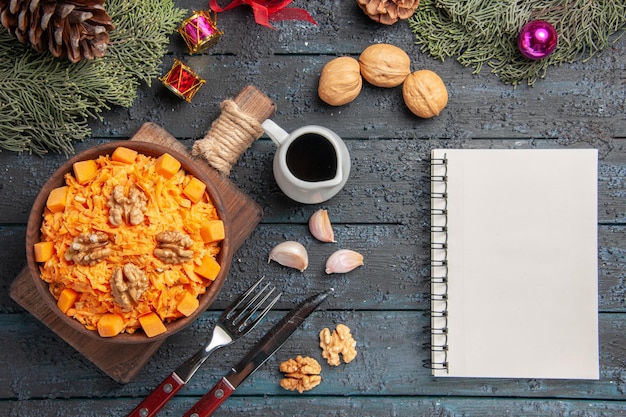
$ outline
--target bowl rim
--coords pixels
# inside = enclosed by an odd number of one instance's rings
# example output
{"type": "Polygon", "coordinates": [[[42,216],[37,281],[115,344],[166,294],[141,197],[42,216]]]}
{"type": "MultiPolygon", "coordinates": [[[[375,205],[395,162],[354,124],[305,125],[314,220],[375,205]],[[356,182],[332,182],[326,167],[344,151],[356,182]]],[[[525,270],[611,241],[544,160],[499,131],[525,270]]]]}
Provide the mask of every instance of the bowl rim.
{"type": "Polygon", "coordinates": [[[26,246],[27,263],[30,275],[44,303],[66,324],[80,333],[103,342],[125,344],[135,344],[150,343],[164,339],[174,334],[193,323],[213,302],[220,292],[228,274],[232,258],[230,224],[223,200],[218,189],[208,174],[192,158],[168,147],[158,144],[149,142],[132,140],[121,140],[96,145],[78,153],[58,167],[38,192],[31,209],[28,219],[25,242],[26,246]],[[41,226],[43,222],[43,212],[50,190],[65,184],[64,175],[72,171],[74,162],[97,158],[102,155],[110,155],[118,147],[125,147],[155,158],[167,152],[181,163],[181,169],[199,179],[207,186],[206,191],[217,211],[219,217],[225,224],[225,237],[221,244],[217,260],[220,265],[220,270],[215,280],[207,287],[207,291],[199,297],[200,305],[189,317],[181,317],[165,325],[167,330],[162,334],[148,338],[140,328],[133,334],[122,333],[109,338],[101,337],[96,330],[89,330],[77,320],[61,312],[56,305],[56,300],[49,291],[49,284],[40,278],[39,265],[35,260],[33,245],[41,240],[41,226]]]}

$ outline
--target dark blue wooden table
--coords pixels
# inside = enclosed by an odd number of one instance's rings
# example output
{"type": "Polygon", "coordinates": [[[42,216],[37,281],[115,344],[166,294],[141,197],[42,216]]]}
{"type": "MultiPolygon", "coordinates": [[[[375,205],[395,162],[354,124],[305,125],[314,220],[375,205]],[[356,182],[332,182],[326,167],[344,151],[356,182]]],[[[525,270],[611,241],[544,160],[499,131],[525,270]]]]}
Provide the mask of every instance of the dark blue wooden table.
{"type": "MultiPolygon", "coordinates": [[[[136,102],[130,109],[115,108],[91,123],[93,136],[75,147],[79,151],[109,140],[128,139],[148,120],[162,126],[189,148],[220,114],[219,104],[251,83],[276,102],[275,120],[289,131],[305,124],[320,124],[335,130],[346,142],[351,154],[352,170],[347,186],[331,200],[318,205],[297,204],[283,195],[272,178],[273,143],[265,136],[256,141],[234,166],[229,179],[263,208],[263,220],[235,254],[226,284],[216,302],[191,326],[168,339],[132,381],[120,385],[9,298],[9,286],[26,264],[24,243],[27,217],[39,188],[66,157],[58,154],[39,156],[0,152],[0,346],[0,416],[75,416],[125,415],[180,363],[204,343],[220,313],[230,299],[263,274],[284,291],[282,299],[254,336],[216,352],[160,415],[180,416],[244,355],[256,339],[298,301],[315,292],[334,286],[337,294],[308,319],[278,353],[240,387],[215,415],[237,416],[626,416],[626,54],[626,36],[592,60],[553,67],[533,87],[504,85],[485,68],[478,75],[451,59],[441,63],[420,52],[406,22],[384,27],[368,19],[353,1],[294,1],[315,17],[319,25],[291,21],[279,22],[275,31],[255,24],[249,8],[242,7],[220,15],[219,26],[226,33],[217,45],[204,54],[189,56],[181,39],[173,34],[164,69],[180,56],[208,81],[189,105],[175,97],[156,80],[151,86],[141,86],[136,102]],[[599,149],[598,220],[600,380],[577,380],[434,378],[422,362],[428,358],[429,290],[429,150],[440,146],[464,148],[595,148],[599,149]],[[441,116],[426,120],[414,117],[405,106],[399,88],[384,89],[365,84],[359,98],[342,108],[325,105],[317,96],[318,77],[324,64],[338,55],[358,56],[367,45],[383,42],[402,47],[411,57],[413,70],[428,68],[441,75],[451,98],[441,116]],[[299,354],[317,357],[322,364],[322,384],[303,395],[281,389],[278,363],[299,354]],[[350,327],[357,342],[358,357],[351,363],[332,368],[322,360],[318,342],[319,330],[342,323],[350,327]],[[302,273],[267,261],[270,248],[285,240],[296,240],[308,246],[310,267],[302,273]],[[366,264],[350,273],[326,276],[323,270],[325,259],[340,246],[362,252],[366,264]],[[338,243],[318,243],[307,230],[308,217],[319,208],[328,209],[338,243]]],[[[198,10],[206,4],[180,0],[181,7],[198,10]]]]}

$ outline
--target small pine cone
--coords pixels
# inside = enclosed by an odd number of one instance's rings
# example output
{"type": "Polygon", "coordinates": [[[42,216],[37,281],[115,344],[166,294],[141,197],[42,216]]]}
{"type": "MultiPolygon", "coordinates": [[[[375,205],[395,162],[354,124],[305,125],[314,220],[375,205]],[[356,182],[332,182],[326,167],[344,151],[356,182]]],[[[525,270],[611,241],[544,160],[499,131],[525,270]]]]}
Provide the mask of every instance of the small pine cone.
{"type": "Polygon", "coordinates": [[[38,52],[42,53],[48,50],[56,57],[65,57],[75,63],[83,59],[91,59],[104,56],[109,42],[109,32],[115,28],[103,5],[105,0],[66,0],[62,1],[44,0],[0,0],[0,21],[5,28],[23,44],[30,45],[38,52]]]}
{"type": "Polygon", "coordinates": [[[360,7],[371,19],[383,24],[391,25],[400,20],[406,19],[412,16],[419,4],[419,0],[357,0],[357,2],[360,7]]]}

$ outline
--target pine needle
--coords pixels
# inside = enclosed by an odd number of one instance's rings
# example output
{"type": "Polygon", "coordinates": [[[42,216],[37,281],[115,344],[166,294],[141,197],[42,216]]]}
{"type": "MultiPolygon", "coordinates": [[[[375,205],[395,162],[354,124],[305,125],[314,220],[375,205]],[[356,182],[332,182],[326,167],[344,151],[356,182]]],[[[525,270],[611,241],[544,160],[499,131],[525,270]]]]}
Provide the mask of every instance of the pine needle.
{"type": "Polygon", "coordinates": [[[422,0],[413,16],[408,20],[409,26],[416,37],[416,43],[421,46],[421,50],[442,61],[449,57],[455,57],[462,65],[472,67],[478,74],[486,64],[504,83],[516,85],[525,80],[531,86],[540,78],[544,77],[549,66],[589,59],[615,41],[616,34],[626,29],[626,2],[619,0],[592,1],[586,0],[525,0],[422,0]],[[559,44],[554,53],[542,60],[535,61],[524,58],[517,49],[517,37],[524,23],[536,19],[546,20],[555,26],[559,37],[559,44]]]}
{"type": "Polygon", "coordinates": [[[135,99],[140,82],[148,84],[158,75],[162,57],[166,53],[170,35],[184,18],[186,11],[174,7],[172,0],[109,0],[105,6],[117,28],[109,34],[111,39],[105,57],[91,61],[82,61],[76,64],[55,58],[50,54],[38,54],[18,42],[5,31],[0,32],[0,148],[10,151],[43,154],[52,151],[70,154],[74,152],[73,142],[83,140],[91,134],[88,122],[90,118],[101,118],[101,112],[113,106],[130,107],[135,99]]]}

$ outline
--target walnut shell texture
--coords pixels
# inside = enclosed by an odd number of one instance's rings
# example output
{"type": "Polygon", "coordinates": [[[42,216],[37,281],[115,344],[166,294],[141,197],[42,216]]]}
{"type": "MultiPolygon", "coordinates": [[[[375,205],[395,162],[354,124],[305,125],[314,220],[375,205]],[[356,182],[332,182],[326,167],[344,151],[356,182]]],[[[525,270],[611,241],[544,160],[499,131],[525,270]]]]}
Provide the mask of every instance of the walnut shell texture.
{"type": "Polygon", "coordinates": [[[334,106],[340,106],[348,103],[354,100],[360,93],[362,86],[362,78],[360,72],[359,62],[355,59],[351,57],[338,57],[328,62],[323,68],[319,79],[318,94],[321,99],[328,104],[334,106]]]}
{"type": "Polygon", "coordinates": [[[410,58],[404,50],[394,45],[381,43],[371,45],[364,49],[359,58],[361,74],[365,80],[374,85],[380,87],[394,87],[400,85],[411,72],[410,65],[410,58]]]}
{"type": "Polygon", "coordinates": [[[404,100],[408,108],[416,115],[423,118],[431,118],[438,115],[446,107],[448,100],[448,93],[445,85],[442,79],[434,72],[430,70],[419,70],[410,74],[405,80],[403,86],[403,94],[404,100]]]}

